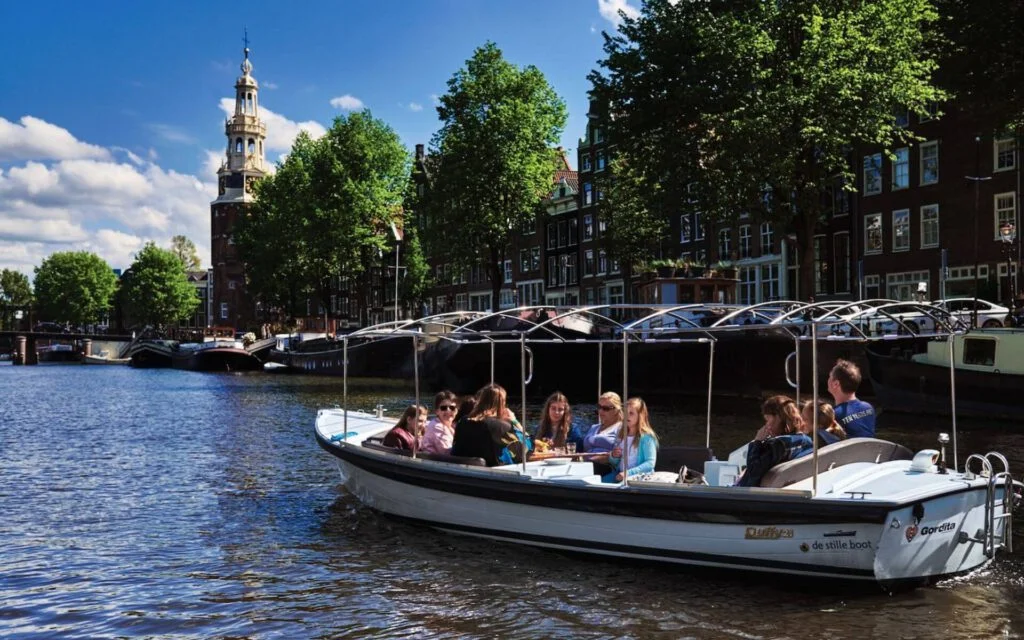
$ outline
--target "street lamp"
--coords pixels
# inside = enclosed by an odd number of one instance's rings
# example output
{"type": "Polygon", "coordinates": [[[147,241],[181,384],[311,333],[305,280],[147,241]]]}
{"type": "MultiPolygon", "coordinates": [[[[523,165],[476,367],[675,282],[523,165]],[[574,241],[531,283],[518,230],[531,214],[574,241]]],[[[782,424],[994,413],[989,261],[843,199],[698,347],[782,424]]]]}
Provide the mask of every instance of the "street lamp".
{"type": "Polygon", "coordinates": [[[1012,266],[1011,257],[1014,250],[1014,242],[1016,237],[1015,228],[1015,224],[1011,221],[1004,221],[999,228],[999,237],[1002,242],[1003,253],[1007,264],[1007,280],[1009,292],[1009,299],[1012,307],[1016,294],[1016,283],[1010,278],[1015,277],[1012,270],[1012,266]]]}

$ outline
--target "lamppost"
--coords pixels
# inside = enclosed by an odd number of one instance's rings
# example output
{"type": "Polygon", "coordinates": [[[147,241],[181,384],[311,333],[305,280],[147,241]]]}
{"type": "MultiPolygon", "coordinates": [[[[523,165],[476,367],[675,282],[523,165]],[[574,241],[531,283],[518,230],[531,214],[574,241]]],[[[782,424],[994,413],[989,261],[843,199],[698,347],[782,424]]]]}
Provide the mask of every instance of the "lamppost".
{"type": "Polygon", "coordinates": [[[1015,224],[1011,221],[1004,221],[999,228],[999,236],[1002,243],[1003,252],[1007,265],[1007,279],[1009,304],[1012,308],[1015,300],[1016,294],[1015,274],[1013,271],[1011,257],[1014,250],[1014,242],[1016,237],[1015,228],[1015,224]]]}

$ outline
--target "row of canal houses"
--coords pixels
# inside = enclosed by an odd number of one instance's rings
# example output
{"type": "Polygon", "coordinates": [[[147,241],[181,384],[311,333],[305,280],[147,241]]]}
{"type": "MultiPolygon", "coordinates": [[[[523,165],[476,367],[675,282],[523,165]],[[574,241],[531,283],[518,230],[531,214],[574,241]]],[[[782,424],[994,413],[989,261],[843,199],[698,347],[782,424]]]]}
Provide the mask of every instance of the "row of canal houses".
{"type": "MultiPolygon", "coordinates": [[[[895,114],[900,124],[911,128],[923,141],[894,150],[891,156],[879,148],[857,147],[850,158],[857,170],[856,192],[834,185],[830,210],[814,238],[813,291],[799,291],[799,256],[792,233],[748,214],[729,224],[715,224],[694,213],[675,215],[669,220],[670,236],[660,247],[652,247],[652,257],[685,258],[709,264],[725,259],[738,268],[737,302],[752,303],[782,299],[849,300],[877,298],[911,299],[925,282],[927,299],[973,295],[976,277],[980,297],[1009,304],[1016,288],[1016,267],[1020,254],[1018,215],[1021,174],[1018,137],[1001,133],[948,105],[921,119],[912,113],[895,114]]],[[[553,180],[552,191],[534,226],[514,239],[503,260],[500,299],[493,304],[488,270],[480,267],[459,274],[440,256],[428,257],[436,280],[421,314],[460,310],[505,309],[523,305],[623,303],[627,286],[636,288],[637,280],[625,282],[620,264],[611,258],[605,239],[607,224],[599,185],[616,148],[606,134],[606,113],[591,100],[587,128],[578,145],[575,171],[564,153],[553,180]]],[[[393,287],[381,281],[384,298],[369,320],[393,319],[393,287]]],[[[429,188],[429,161],[422,144],[416,146],[415,163],[424,188],[429,188]]]]}

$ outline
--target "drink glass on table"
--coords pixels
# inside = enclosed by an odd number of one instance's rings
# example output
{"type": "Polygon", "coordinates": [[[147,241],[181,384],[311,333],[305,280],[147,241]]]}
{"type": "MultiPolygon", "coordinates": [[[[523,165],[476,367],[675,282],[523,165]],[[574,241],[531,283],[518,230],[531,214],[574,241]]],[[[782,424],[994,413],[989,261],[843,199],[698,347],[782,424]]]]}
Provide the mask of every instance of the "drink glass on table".
{"type": "Polygon", "coordinates": [[[576,442],[566,442],[566,450],[567,454],[571,456],[576,454],[576,442]]]}

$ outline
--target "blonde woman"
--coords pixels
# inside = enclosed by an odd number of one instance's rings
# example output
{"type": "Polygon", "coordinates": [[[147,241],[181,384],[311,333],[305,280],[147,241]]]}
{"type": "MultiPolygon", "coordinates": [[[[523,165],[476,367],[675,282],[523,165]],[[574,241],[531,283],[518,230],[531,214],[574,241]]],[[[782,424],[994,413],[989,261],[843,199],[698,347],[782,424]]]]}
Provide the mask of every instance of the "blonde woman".
{"type": "Polygon", "coordinates": [[[451,451],[451,455],[466,457],[480,457],[490,466],[520,462],[524,453],[522,443],[517,436],[517,424],[514,413],[507,407],[507,392],[498,384],[489,384],[478,391],[476,405],[465,419],[460,419],[456,425],[451,451]]]}
{"type": "Polygon", "coordinates": [[[655,468],[659,443],[657,436],[650,423],[647,405],[642,398],[634,397],[627,400],[627,414],[626,425],[620,429],[618,440],[619,444],[611,453],[610,462],[614,470],[601,478],[605,482],[621,482],[624,478],[652,472],[655,468]],[[623,462],[629,466],[624,471],[623,462]]]}
{"type": "Polygon", "coordinates": [[[418,447],[427,418],[427,411],[425,407],[418,405],[410,405],[396,424],[383,438],[382,443],[385,446],[393,447],[405,450],[412,450],[418,447]]]}
{"type": "Polygon", "coordinates": [[[606,392],[600,395],[597,405],[599,422],[591,426],[583,438],[583,452],[604,454],[590,459],[594,464],[595,474],[603,476],[615,470],[610,463],[608,454],[617,446],[619,431],[622,424],[623,415],[621,398],[616,392],[606,392]]]}
{"type": "MultiPolygon", "coordinates": [[[[825,445],[834,443],[847,438],[846,432],[836,419],[834,409],[829,403],[819,402],[817,406],[817,424],[820,441],[825,445]]],[[[814,402],[809,400],[803,403],[801,409],[801,415],[803,422],[803,433],[810,437],[814,422],[814,402]]]]}

